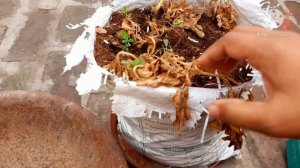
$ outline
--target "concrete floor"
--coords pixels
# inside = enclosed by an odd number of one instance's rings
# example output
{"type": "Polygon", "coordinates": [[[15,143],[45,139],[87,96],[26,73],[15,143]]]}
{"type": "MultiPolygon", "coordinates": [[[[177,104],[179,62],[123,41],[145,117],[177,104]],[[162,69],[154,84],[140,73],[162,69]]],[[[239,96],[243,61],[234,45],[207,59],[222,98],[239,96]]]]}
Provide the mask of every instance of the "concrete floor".
{"type": "MultiPolygon", "coordinates": [[[[72,44],[82,31],[82,29],[71,30],[67,29],[65,25],[69,23],[75,24],[80,22],[92,14],[96,8],[102,5],[109,4],[109,0],[8,0],[0,0],[0,90],[26,90],[46,92],[64,97],[79,104],[83,105],[90,109],[108,126],[110,107],[111,103],[109,99],[111,95],[107,93],[92,94],[87,96],[80,97],[74,88],[76,80],[85,67],[85,62],[66,73],[61,75],[65,62],[64,55],[69,51],[72,44]]],[[[260,134],[247,131],[245,144],[242,150],[242,159],[231,159],[222,163],[219,167],[242,167],[247,168],[270,167],[277,168],[286,167],[285,154],[285,140],[268,137],[260,134]]],[[[292,30],[299,31],[294,26],[292,30]]]]}

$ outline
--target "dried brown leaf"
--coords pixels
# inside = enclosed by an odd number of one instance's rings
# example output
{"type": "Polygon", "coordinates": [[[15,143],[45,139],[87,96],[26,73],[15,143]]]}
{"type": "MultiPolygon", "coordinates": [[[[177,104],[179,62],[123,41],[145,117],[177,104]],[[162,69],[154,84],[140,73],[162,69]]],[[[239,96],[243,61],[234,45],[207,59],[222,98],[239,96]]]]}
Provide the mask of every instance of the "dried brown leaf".
{"type": "Polygon", "coordinates": [[[98,26],[97,28],[96,26],[96,32],[100,34],[106,34],[108,32],[102,27],[98,26]]]}
{"type": "Polygon", "coordinates": [[[174,97],[173,95],[172,102],[173,104],[176,109],[176,119],[173,124],[175,126],[177,134],[180,135],[181,133],[181,128],[185,126],[185,122],[191,118],[189,109],[187,105],[188,97],[189,97],[188,88],[186,85],[184,88],[178,89],[175,95],[174,97]]]}

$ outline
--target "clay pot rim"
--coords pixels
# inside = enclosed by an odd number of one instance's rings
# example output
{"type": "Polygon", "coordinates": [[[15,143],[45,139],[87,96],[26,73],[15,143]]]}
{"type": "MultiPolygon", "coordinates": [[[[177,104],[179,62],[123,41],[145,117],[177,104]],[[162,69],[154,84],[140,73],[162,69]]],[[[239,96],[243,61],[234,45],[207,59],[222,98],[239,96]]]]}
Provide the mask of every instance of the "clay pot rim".
{"type": "MultiPolygon", "coordinates": [[[[101,122],[96,116],[95,114],[88,110],[75,103],[58,96],[52,95],[48,93],[43,92],[23,91],[0,91],[0,112],[8,112],[18,106],[22,107],[41,108],[43,112],[48,113],[45,115],[50,115],[56,113],[56,115],[60,115],[64,118],[71,120],[72,123],[77,124],[81,127],[84,126],[88,126],[89,130],[86,132],[89,134],[95,139],[95,144],[98,149],[99,153],[106,152],[105,156],[101,162],[112,163],[111,165],[118,165],[118,167],[128,167],[123,153],[116,140],[112,136],[110,132],[101,122]],[[53,107],[59,110],[46,110],[53,107]],[[103,148],[106,146],[111,146],[108,148],[103,148]]],[[[24,114],[33,112],[24,110],[24,114]]],[[[17,111],[19,110],[15,109],[17,111]]]]}

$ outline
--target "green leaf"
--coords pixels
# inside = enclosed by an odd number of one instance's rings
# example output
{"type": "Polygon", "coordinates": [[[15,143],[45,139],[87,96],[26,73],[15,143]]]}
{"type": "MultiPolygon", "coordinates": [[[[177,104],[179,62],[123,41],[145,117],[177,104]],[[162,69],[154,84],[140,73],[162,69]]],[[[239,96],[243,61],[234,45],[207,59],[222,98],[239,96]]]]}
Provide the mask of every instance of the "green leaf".
{"type": "Polygon", "coordinates": [[[123,13],[127,15],[128,11],[128,7],[126,6],[124,6],[122,10],[122,14],[123,13]]]}
{"type": "Polygon", "coordinates": [[[129,42],[133,43],[134,41],[134,40],[130,38],[129,40],[128,38],[128,42],[129,42]]]}
{"type": "Polygon", "coordinates": [[[169,40],[165,38],[164,40],[163,38],[163,43],[165,48],[167,48],[169,45],[169,40]]]}
{"type": "Polygon", "coordinates": [[[178,26],[182,24],[183,22],[184,24],[184,21],[180,19],[175,19],[173,22],[174,27],[175,26],[178,26]]]}
{"type": "Polygon", "coordinates": [[[129,38],[128,34],[123,30],[120,32],[123,40],[128,40],[129,38]]]}
{"type": "Polygon", "coordinates": [[[123,30],[119,33],[121,34],[123,40],[121,41],[124,46],[123,49],[125,51],[129,51],[129,48],[127,47],[133,46],[130,44],[134,42],[134,40],[133,39],[129,37],[127,33],[123,30]]]}
{"type": "Polygon", "coordinates": [[[145,65],[145,61],[141,59],[137,59],[133,61],[130,63],[131,68],[132,68],[138,65],[145,65]]]}

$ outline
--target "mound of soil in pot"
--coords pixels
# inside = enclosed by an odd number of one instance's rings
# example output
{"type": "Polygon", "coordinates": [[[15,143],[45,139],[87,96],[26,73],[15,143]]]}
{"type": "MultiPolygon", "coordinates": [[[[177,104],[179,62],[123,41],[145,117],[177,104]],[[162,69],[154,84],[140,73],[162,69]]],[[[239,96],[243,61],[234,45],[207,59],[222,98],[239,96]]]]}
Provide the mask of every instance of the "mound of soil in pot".
{"type": "MultiPolygon", "coordinates": [[[[201,56],[205,51],[210,46],[225,34],[227,32],[221,27],[219,27],[217,21],[213,18],[204,13],[198,21],[197,24],[202,26],[205,36],[201,39],[195,32],[179,27],[177,27],[166,21],[162,14],[164,12],[162,8],[156,15],[152,13],[150,7],[145,9],[136,9],[130,12],[130,19],[141,26],[139,34],[146,35],[149,31],[149,26],[148,21],[153,21],[163,25],[166,25],[173,29],[160,35],[158,42],[157,41],[156,55],[160,57],[163,53],[163,39],[168,39],[170,47],[171,47],[174,54],[184,57],[186,61],[191,61],[201,56]]],[[[104,28],[108,33],[97,33],[95,45],[95,58],[98,64],[102,67],[110,63],[114,60],[117,53],[123,50],[121,43],[122,39],[118,34],[118,32],[122,31],[122,21],[128,16],[121,12],[114,12],[109,22],[104,28]]],[[[253,78],[246,75],[252,72],[252,68],[248,66],[244,62],[238,65],[237,65],[234,71],[228,75],[233,79],[239,83],[243,83],[251,80],[253,78]]],[[[198,87],[217,88],[217,82],[216,78],[199,75],[192,78],[193,86],[198,87]]],[[[138,47],[134,42],[129,49],[129,52],[135,55],[139,55],[147,52],[147,46],[138,47]]],[[[229,83],[233,86],[237,83],[229,83]]],[[[221,81],[222,85],[223,81],[221,81]]]]}

